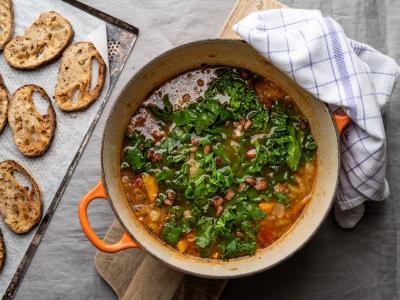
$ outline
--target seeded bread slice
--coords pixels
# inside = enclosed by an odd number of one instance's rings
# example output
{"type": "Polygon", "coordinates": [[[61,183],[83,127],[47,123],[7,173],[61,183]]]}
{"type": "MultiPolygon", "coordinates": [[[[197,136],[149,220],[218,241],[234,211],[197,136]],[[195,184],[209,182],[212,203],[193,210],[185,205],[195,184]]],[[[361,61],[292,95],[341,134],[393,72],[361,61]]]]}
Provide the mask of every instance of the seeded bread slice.
{"type": "Polygon", "coordinates": [[[29,27],[28,27],[23,35],[13,38],[6,46],[4,50],[4,55],[7,62],[13,67],[19,69],[35,69],[51,62],[58,58],[66,47],[71,43],[74,33],[74,32],[69,22],[62,16],[55,12],[52,11],[41,14],[37,20],[29,27]]]}
{"type": "Polygon", "coordinates": [[[104,61],[99,53],[93,44],[89,42],[77,42],[66,49],[63,53],[56,86],[55,91],[55,100],[60,109],[67,111],[76,111],[85,109],[97,99],[101,92],[104,85],[106,66],[104,61]],[[91,89],[93,59],[96,60],[98,65],[98,79],[93,89],[91,89]],[[74,100],[74,93],[78,93],[76,102],[74,100]]]}
{"type": "Polygon", "coordinates": [[[1,76],[0,74],[0,134],[4,128],[6,124],[7,119],[7,115],[9,99],[9,94],[7,89],[5,85],[1,76]]]}
{"type": "Polygon", "coordinates": [[[13,5],[12,0],[0,0],[0,50],[3,50],[8,41],[12,38],[14,26],[13,5]]]}
{"type": "Polygon", "coordinates": [[[13,138],[18,150],[27,157],[34,157],[39,156],[45,153],[52,141],[54,136],[56,125],[56,114],[53,108],[49,97],[41,87],[34,85],[25,85],[17,90],[12,97],[10,101],[8,113],[8,122],[12,130],[13,138]],[[47,114],[42,116],[37,110],[33,101],[33,93],[37,93],[48,103],[47,114]]]}
{"type": "Polygon", "coordinates": [[[0,272],[3,268],[5,263],[6,257],[6,249],[2,232],[1,233],[1,229],[0,232],[0,272]]]}
{"type": "Polygon", "coordinates": [[[40,221],[42,214],[42,196],[38,186],[31,174],[19,164],[14,161],[4,161],[0,163],[0,213],[6,224],[12,231],[18,234],[29,232],[40,221]],[[15,177],[16,172],[21,173],[30,183],[31,187],[25,187],[20,184],[15,177]]]}

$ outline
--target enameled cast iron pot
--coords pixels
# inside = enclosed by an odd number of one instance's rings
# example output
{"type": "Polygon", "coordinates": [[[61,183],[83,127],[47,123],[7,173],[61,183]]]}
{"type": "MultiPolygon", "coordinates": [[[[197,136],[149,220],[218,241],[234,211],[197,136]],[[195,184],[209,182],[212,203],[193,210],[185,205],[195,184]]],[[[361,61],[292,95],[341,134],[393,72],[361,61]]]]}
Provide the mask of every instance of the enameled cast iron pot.
{"type": "Polygon", "coordinates": [[[340,161],[339,158],[338,135],[350,120],[345,116],[334,116],[336,125],[326,105],[314,98],[263,58],[251,47],[243,41],[214,39],[196,42],[177,47],[158,57],[141,69],[132,79],[119,97],[110,114],[104,132],[102,146],[102,181],[80,201],[78,212],[82,227],[89,240],[100,250],[106,252],[114,252],[129,248],[142,248],[148,253],[178,270],[198,276],[214,278],[229,278],[248,275],[270,268],[289,257],[302,247],[313,235],[326,217],[333,201],[338,179],[340,161]],[[191,257],[177,251],[163,243],[150,233],[136,217],[129,205],[122,186],[120,172],[122,143],[126,128],[133,114],[152,91],[166,81],[175,77],[179,74],[206,65],[222,65],[246,68],[276,83],[291,96],[309,121],[312,132],[318,145],[317,158],[317,174],[311,200],[296,223],[287,234],[266,249],[259,250],[254,256],[222,261],[191,257]],[[121,240],[113,245],[105,244],[95,233],[88,222],[87,211],[88,204],[96,198],[108,199],[115,214],[126,231],[121,240]]]}

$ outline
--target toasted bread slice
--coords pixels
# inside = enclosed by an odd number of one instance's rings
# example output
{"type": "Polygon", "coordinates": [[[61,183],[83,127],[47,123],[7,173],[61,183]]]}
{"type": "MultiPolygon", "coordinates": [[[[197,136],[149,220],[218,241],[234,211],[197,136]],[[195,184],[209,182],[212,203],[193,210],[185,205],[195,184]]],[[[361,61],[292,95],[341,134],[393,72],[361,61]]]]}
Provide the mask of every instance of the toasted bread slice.
{"type": "Polygon", "coordinates": [[[5,85],[1,76],[0,74],[0,134],[4,128],[6,124],[7,119],[7,115],[9,99],[9,93],[5,85]]]}
{"type": "Polygon", "coordinates": [[[8,227],[14,232],[18,234],[29,232],[40,221],[42,214],[42,196],[38,186],[31,174],[19,164],[14,161],[4,161],[0,163],[0,213],[8,227]],[[30,188],[22,186],[15,177],[15,172],[18,172],[28,180],[31,186],[30,188]]]}
{"type": "Polygon", "coordinates": [[[98,98],[104,85],[106,66],[104,61],[99,53],[93,44],[88,42],[77,42],[66,49],[63,53],[56,86],[55,91],[55,100],[60,109],[67,111],[76,111],[85,109],[98,98]],[[92,71],[92,62],[94,58],[97,62],[98,66],[98,79],[93,89],[91,91],[92,71]],[[79,91],[76,103],[74,100],[74,94],[79,91]]]}
{"type": "Polygon", "coordinates": [[[14,26],[13,4],[11,0],[0,0],[0,50],[3,50],[8,41],[12,38],[14,26]]]}
{"type": "Polygon", "coordinates": [[[23,35],[15,37],[8,43],[4,49],[4,55],[7,62],[13,67],[19,69],[35,69],[51,62],[58,58],[66,47],[71,43],[74,33],[74,32],[69,22],[62,16],[55,12],[52,11],[41,14],[37,20],[29,27],[28,27],[23,35]]]}
{"type": "Polygon", "coordinates": [[[0,272],[3,268],[5,263],[6,257],[6,249],[4,241],[4,238],[2,233],[0,229],[0,272]]]}
{"type": "Polygon", "coordinates": [[[11,98],[8,113],[8,122],[11,127],[14,141],[19,151],[27,157],[34,157],[39,156],[45,153],[52,141],[54,136],[56,125],[56,114],[52,106],[50,99],[46,93],[41,87],[34,85],[25,85],[17,90],[11,98]],[[33,99],[33,93],[37,93],[48,103],[47,114],[42,116],[36,109],[33,99]]]}

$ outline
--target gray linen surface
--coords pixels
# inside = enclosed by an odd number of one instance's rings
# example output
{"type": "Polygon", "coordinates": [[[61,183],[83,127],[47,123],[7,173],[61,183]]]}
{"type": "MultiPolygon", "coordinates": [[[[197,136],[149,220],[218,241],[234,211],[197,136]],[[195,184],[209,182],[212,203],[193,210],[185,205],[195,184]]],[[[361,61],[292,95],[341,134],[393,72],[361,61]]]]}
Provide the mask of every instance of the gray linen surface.
{"type": "MultiPolygon", "coordinates": [[[[346,231],[338,228],[331,214],[314,238],[296,255],[274,269],[254,276],[230,281],[221,299],[398,299],[399,279],[397,272],[400,268],[398,243],[400,185],[396,184],[400,175],[400,159],[398,155],[400,148],[400,88],[397,87],[384,117],[386,127],[388,164],[386,173],[392,195],[383,203],[367,203],[364,217],[355,229],[346,231]]],[[[109,103],[83,156],[20,288],[15,299],[115,299],[115,295],[95,271],[94,264],[94,249],[81,232],[76,211],[77,202],[97,181],[100,176],[100,166],[99,157],[101,136],[107,114],[111,106],[109,103]]],[[[110,101],[114,101],[117,94],[136,71],[153,57],[176,45],[196,39],[215,37],[233,5],[235,0],[203,1],[159,0],[85,0],[86,3],[138,26],[141,30],[138,42],[110,101]]],[[[400,57],[400,1],[358,0],[285,0],[284,3],[292,7],[321,10],[325,15],[330,15],[342,25],[349,37],[372,46],[399,61],[400,57]]],[[[93,203],[89,210],[92,223],[99,233],[104,233],[115,217],[106,202],[93,203]]]]}

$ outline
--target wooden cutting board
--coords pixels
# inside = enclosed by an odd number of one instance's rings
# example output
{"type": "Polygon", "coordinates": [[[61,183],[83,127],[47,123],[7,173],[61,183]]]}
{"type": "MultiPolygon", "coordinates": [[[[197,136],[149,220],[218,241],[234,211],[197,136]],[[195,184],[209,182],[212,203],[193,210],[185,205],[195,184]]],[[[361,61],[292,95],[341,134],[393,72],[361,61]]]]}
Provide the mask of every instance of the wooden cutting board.
{"type": "MultiPolygon", "coordinates": [[[[181,300],[185,299],[198,300],[219,299],[228,280],[220,280],[204,279],[186,275],[170,268],[161,262],[139,250],[129,249],[111,254],[98,251],[95,256],[95,265],[98,272],[116,293],[119,299],[126,300],[158,299],[173,300],[181,300]]],[[[219,34],[219,38],[239,38],[232,30],[232,26],[247,15],[254,11],[285,7],[284,5],[274,0],[237,0],[230,14],[222,28],[219,34]]],[[[118,220],[114,220],[103,241],[111,244],[117,242],[121,237],[123,233],[123,229],[118,220]]]]}

